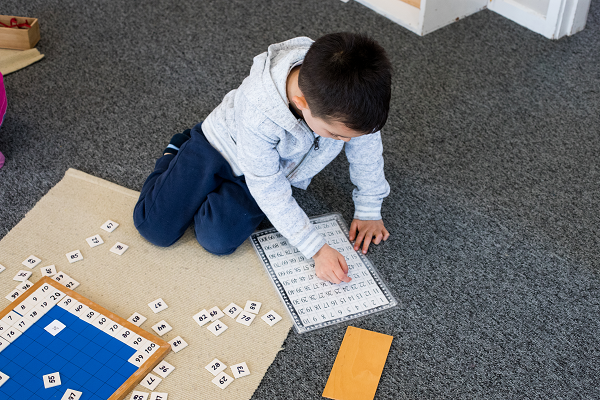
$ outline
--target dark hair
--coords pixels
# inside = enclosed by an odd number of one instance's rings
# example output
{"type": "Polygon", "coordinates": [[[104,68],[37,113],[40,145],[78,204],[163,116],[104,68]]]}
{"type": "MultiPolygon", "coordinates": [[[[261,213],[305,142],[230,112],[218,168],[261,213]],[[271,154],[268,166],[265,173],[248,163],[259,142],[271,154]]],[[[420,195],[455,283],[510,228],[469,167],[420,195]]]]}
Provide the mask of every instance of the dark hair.
{"type": "Polygon", "coordinates": [[[339,121],[354,131],[368,133],[376,132],[384,126],[388,117],[391,94],[391,79],[392,67],[384,49],[374,40],[362,34],[342,32],[325,35],[314,42],[308,50],[299,72],[298,83],[313,116],[322,119],[339,121]]]}

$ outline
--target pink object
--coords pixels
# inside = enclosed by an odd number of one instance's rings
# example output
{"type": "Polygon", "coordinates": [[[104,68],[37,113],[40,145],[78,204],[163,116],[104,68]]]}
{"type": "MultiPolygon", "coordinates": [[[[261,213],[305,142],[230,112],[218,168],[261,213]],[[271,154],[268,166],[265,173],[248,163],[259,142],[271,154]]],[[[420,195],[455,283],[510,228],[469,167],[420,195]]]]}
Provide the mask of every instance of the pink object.
{"type": "MultiPolygon", "coordinates": [[[[2,124],[7,108],[7,99],[5,90],[3,82],[3,77],[1,73],[0,74],[0,127],[2,124]]],[[[0,152],[0,168],[2,168],[5,162],[5,158],[3,154],[0,152]]]]}

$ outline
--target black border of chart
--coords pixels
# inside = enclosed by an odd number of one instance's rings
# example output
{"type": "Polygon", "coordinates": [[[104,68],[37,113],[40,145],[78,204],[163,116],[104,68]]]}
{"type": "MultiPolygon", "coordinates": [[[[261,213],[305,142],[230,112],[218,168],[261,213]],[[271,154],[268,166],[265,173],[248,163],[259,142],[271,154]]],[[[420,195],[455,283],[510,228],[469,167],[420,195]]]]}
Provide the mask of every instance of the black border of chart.
{"type": "MultiPolygon", "coordinates": [[[[292,320],[296,332],[300,334],[334,325],[340,323],[368,315],[384,311],[398,305],[397,301],[392,295],[387,286],[380,276],[376,268],[366,256],[360,252],[355,252],[359,257],[371,274],[387,299],[389,303],[369,310],[345,316],[329,321],[312,325],[305,327],[295,309],[274,271],[259,241],[260,237],[279,232],[274,228],[269,228],[263,230],[254,232],[251,236],[251,242],[278,293],[279,297],[286,306],[288,313],[292,320]]],[[[349,231],[341,213],[335,212],[317,216],[310,218],[311,223],[319,223],[334,220],[337,222],[348,240],[349,240],[349,231]]]]}

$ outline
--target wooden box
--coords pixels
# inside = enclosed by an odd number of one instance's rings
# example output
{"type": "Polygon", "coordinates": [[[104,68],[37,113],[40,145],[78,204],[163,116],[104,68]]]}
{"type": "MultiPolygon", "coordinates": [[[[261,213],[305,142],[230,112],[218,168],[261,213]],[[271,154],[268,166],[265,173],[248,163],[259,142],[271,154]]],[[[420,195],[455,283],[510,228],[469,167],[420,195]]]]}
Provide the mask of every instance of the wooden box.
{"type": "Polygon", "coordinates": [[[32,28],[8,28],[0,25],[0,48],[23,50],[31,49],[37,44],[40,39],[40,33],[38,20],[35,18],[19,17],[0,15],[0,22],[9,25],[12,18],[16,18],[19,25],[27,21],[32,28]]]}

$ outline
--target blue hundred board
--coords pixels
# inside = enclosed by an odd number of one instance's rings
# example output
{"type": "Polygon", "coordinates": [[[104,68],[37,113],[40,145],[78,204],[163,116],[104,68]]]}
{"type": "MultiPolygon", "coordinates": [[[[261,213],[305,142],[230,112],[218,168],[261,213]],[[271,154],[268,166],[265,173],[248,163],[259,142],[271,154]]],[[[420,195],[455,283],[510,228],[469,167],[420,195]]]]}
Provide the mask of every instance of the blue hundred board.
{"type": "Polygon", "coordinates": [[[63,399],[94,400],[121,399],[170,351],[170,345],[98,306],[74,292],[44,278],[1,313],[0,330],[0,400],[32,400],[63,399]]]}

